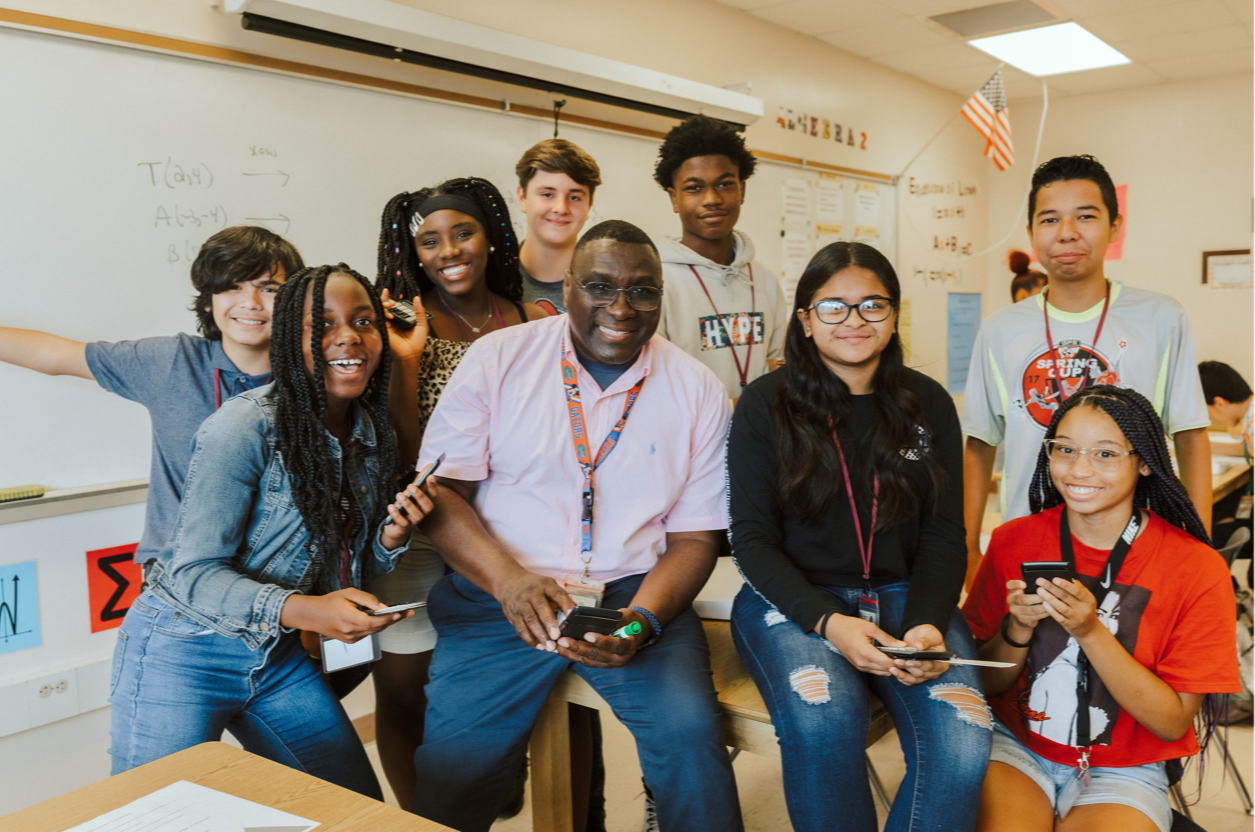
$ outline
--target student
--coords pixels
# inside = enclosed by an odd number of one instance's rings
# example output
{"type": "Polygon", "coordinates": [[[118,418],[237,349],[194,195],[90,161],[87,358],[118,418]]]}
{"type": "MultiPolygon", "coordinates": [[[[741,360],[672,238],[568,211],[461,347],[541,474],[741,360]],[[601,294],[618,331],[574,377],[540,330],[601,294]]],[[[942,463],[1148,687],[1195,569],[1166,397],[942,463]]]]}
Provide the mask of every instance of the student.
{"type": "Polygon", "coordinates": [[[303,268],[302,258],[291,243],[262,227],[236,226],[215,233],[202,246],[191,268],[191,280],[197,295],[189,310],[195,312],[200,336],[184,334],[131,341],[82,343],[43,332],[0,327],[0,360],[50,375],[71,375],[96,380],[104,389],[139,403],[149,410],[152,426],[152,458],[144,530],[134,558],[141,565],[155,559],[165,547],[175,527],[194,436],[203,421],[230,397],[265,384],[271,379],[270,347],[273,298],[287,276],[303,268]]]}
{"type": "Polygon", "coordinates": [[[1048,281],[1047,274],[1031,269],[1029,255],[1022,251],[1014,250],[1008,254],[1008,266],[1014,276],[1010,286],[1012,301],[1016,303],[1041,293],[1048,281]]]}
{"type": "MultiPolygon", "coordinates": [[[[1243,457],[1249,464],[1252,460],[1252,423],[1255,416],[1255,397],[1249,384],[1229,365],[1216,361],[1203,361],[1198,368],[1209,416],[1212,422],[1224,426],[1233,442],[1210,442],[1213,454],[1243,457]]],[[[1252,527],[1252,485],[1248,482],[1247,487],[1238,489],[1215,504],[1213,509],[1212,536],[1218,546],[1224,546],[1234,531],[1240,526],[1252,527]]],[[[1236,556],[1240,558],[1251,558],[1252,542],[1248,542],[1236,556]]]]}
{"type": "Polygon", "coordinates": [[[148,587],[131,606],[121,627],[114,659],[111,722],[113,773],[117,774],[201,742],[217,740],[228,728],[247,750],[366,795],[381,798],[380,788],[352,725],[317,665],[307,660],[298,629],[353,643],[402,619],[399,613],[374,618],[364,611],[385,607],[361,587],[373,573],[389,571],[405,550],[413,524],[431,509],[435,483],[422,495],[413,484],[389,502],[400,466],[387,408],[390,357],[383,305],[364,278],[342,265],[303,270],[292,276],[274,302],[273,383],[231,399],[198,430],[177,526],[150,573],[148,587]]]}
{"type": "Polygon", "coordinates": [[[982,670],[996,719],[991,762],[981,798],[979,830],[1166,831],[1172,824],[1165,763],[1200,752],[1192,723],[1203,707],[1200,729],[1206,742],[1219,710],[1207,695],[1240,691],[1235,642],[1235,597],[1225,563],[1210,546],[1205,527],[1173,472],[1162,429],[1151,402],[1131,389],[1096,385],[1069,398],[1054,415],[1034,469],[1029,497],[1033,514],[997,528],[964,609],[985,660],[1011,662],[1014,667],[982,670]],[[1022,562],[1063,560],[1078,578],[1035,579],[1031,588],[1020,578],[1022,562]],[[1081,766],[1088,766],[1088,785],[1079,779],[1081,766]],[[1084,671],[1088,693],[1078,693],[1084,671]]]}
{"type": "Polygon", "coordinates": [[[550,315],[564,313],[563,282],[570,265],[576,243],[592,208],[595,189],[601,184],[600,170],[593,158],[580,148],[567,140],[555,138],[539,142],[522,155],[515,168],[519,183],[516,193],[520,211],[527,217],[527,234],[519,253],[519,268],[523,282],[523,299],[536,305],[550,315]]]}
{"type": "Polygon", "coordinates": [[[714,566],[719,531],[725,527],[723,456],[729,406],[723,387],[706,368],[655,334],[661,303],[661,267],[650,238],[631,224],[609,220],[587,231],[577,247],[566,289],[567,314],[492,334],[474,345],[450,382],[427,428],[420,463],[447,452],[436,509],[425,528],[455,571],[431,590],[431,615],[439,635],[432,667],[426,735],[417,753],[416,813],[466,832],[485,832],[507,799],[534,723],[557,678],[571,668],[611,703],[636,737],[642,765],[657,800],[661,829],[735,832],[742,828],[736,788],[718,717],[704,632],[690,604],[714,566]],[[623,614],[622,624],[640,624],[641,633],[621,639],[589,633],[585,640],[563,637],[554,615],[574,610],[573,595],[623,614]],[[588,428],[587,465],[571,444],[575,422],[588,428]]]}
{"type": "Polygon", "coordinates": [[[977,651],[957,606],[965,572],[961,479],[961,435],[953,401],[938,383],[905,366],[896,327],[901,285],[885,256],[865,244],[839,242],[817,251],[801,277],[786,342],[784,368],[748,385],[735,413],[727,449],[732,552],[746,583],[733,604],[733,638],[767,705],[781,745],[786,800],[793,828],[802,832],[838,828],[873,832],[878,827],[863,754],[872,693],[889,708],[906,757],[908,770],[885,829],[971,830],[986,763],[990,721],[974,668],[892,658],[873,645],[953,651],[973,659],[977,651]],[[870,621],[861,616],[874,605],[879,611],[870,621]]]}
{"type": "MultiPolygon", "coordinates": [[[[411,299],[429,332],[409,399],[418,405],[417,433],[420,438],[446,384],[472,343],[488,333],[546,316],[536,305],[521,302],[521,280],[517,258],[518,246],[503,197],[491,183],[479,178],[461,178],[413,193],[404,192],[390,199],[382,213],[376,287],[396,298],[411,299]]],[[[428,666],[436,637],[423,608],[416,615],[381,635],[382,660],[374,666],[378,744],[383,768],[395,795],[404,800],[415,792],[413,755],[422,740],[428,666]]],[[[374,582],[372,589],[387,603],[423,601],[432,585],[444,575],[444,562],[427,537],[418,531],[411,540],[410,551],[394,571],[374,582]]]]}
{"type": "Polygon", "coordinates": [[[1004,522],[1028,514],[1027,490],[1042,435],[1064,400],[1090,384],[1114,384],[1135,389],[1152,398],[1165,428],[1173,438],[1182,480],[1199,514],[1207,523],[1211,512],[1210,450],[1206,430],[1209,423],[1196,370],[1191,329],[1181,304],[1164,295],[1106,280],[1102,262],[1109,243],[1117,238],[1122,222],[1112,180],[1100,163],[1088,155],[1053,158],[1034,171],[1029,199],[1029,234],[1037,258],[1049,275],[1049,286],[1034,299],[999,310],[984,320],[974,345],[962,411],[962,425],[966,438],[964,472],[969,582],[980,562],[980,532],[998,443],[1006,442],[1005,469],[998,495],[1004,522]]]}
{"type": "Polygon", "coordinates": [[[790,317],[780,284],[774,272],[754,260],[754,245],[746,233],[734,230],[745,198],[746,182],[754,172],[756,161],[745,146],[744,139],[725,123],[700,114],[684,121],[668,133],[659,151],[653,178],[669,195],[673,211],[680,216],[682,234],[679,239],[663,239],[658,246],[663,265],[666,290],[660,334],[703,363],[719,377],[734,402],[747,384],[778,365],[790,317]]]}

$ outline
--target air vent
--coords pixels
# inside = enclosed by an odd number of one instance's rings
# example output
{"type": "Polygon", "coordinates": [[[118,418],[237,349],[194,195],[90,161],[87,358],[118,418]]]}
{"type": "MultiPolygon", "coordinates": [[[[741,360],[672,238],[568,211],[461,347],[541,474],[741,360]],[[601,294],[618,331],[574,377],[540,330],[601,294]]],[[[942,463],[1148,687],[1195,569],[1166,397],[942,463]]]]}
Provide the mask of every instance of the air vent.
{"type": "Polygon", "coordinates": [[[931,17],[930,20],[965,38],[979,37],[1054,22],[1060,18],[1030,0],[1015,0],[931,17]]]}

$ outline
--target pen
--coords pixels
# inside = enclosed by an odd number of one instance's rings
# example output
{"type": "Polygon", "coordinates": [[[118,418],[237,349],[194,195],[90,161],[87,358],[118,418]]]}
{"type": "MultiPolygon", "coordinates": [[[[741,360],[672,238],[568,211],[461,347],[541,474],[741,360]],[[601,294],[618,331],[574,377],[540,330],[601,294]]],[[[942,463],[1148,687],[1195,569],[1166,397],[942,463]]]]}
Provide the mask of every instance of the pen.
{"type": "Polygon", "coordinates": [[[613,637],[621,639],[636,635],[641,632],[642,627],[639,621],[634,621],[629,624],[622,627],[612,633],[613,637]]]}

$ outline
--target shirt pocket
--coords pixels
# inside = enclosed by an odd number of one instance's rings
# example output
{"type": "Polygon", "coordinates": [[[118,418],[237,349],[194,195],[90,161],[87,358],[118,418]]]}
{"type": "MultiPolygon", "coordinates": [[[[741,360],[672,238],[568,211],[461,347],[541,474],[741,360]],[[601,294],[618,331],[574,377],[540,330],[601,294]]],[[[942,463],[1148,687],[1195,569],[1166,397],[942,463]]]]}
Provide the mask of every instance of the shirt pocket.
{"type": "Polygon", "coordinates": [[[193,619],[181,612],[168,607],[158,615],[154,626],[154,631],[164,636],[182,640],[199,640],[215,636],[215,631],[206,625],[193,619]]]}
{"type": "Polygon", "coordinates": [[[297,510],[288,476],[285,467],[276,460],[269,466],[264,479],[265,484],[264,501],[269,506],[289,510],[297,510]]]}

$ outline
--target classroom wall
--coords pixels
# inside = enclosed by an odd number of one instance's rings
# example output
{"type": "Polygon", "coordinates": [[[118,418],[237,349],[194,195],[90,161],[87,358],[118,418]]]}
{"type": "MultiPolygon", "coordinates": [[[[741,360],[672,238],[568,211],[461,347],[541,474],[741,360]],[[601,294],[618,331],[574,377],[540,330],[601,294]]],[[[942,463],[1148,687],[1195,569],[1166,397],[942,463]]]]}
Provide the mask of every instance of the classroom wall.
{"type": "MultiPolygon", "coordinates": [[[[1064,98],[1050,102],[1040,158],[1087,153],[1103,162],[1117,185],[1128,184],[1127,229],[1122,260],[1107,262],[1105,272],[1113,279],[1173,296],[1184,306],[1192,326],[1198,360],[1221,360],[1230,364],[1249,380],[1255,371],[1255,333],[1252,290],[1218,291],[1201,284],[1202,251],[1252,248],[1252,75],[1242,75],[1064,98]]],[[[1023,180],[991,174],[989,181],[989,239],[1000,240],[1013,213],[1023,209],[1023,180]]],[[[1002,249],[1001,256],[990,255],[984,305],[986,314],[1010,303],[1004,255],[1012,245],[1028,250],[1027,232],[1020,232],[1002,249]]],[[[1013,126],[1036,124],[1041,112],[1040,101],[1012,101],[1013,126]]]]}

